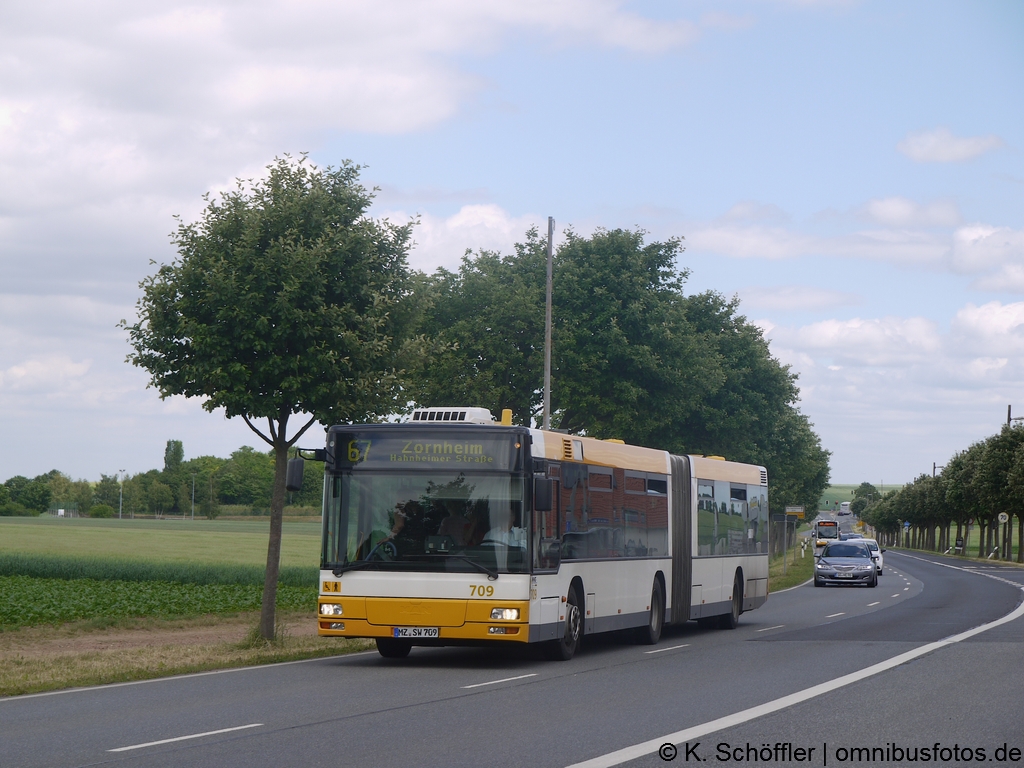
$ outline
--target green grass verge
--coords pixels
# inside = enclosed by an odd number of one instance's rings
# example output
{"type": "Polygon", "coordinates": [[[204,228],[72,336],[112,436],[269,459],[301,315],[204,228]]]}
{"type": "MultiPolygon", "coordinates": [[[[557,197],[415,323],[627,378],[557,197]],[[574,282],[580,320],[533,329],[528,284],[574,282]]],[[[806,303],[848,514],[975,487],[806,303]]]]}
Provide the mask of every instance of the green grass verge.
{"type": "MultiPolygon", "coordinates": [[[[0,629],[6,630],[39,624],[57,624],[81,620],[150,616],[162,618],[234,613],[259,610],[263,587],[251,584],[195,584],[149,581],[117,581],[89,579],[68,580],[22,576],[1,576],[0,581],[0,629]]],[[[316,587],[283,586],[277,589],[277,609],[316,612],[316,587]]]]}
{"type": "Polygon", "coordinates": [[[769,593],[775,592],[798,585],[813,577],[813,564],[814,560],[812,550],[808,549],[801,559],[800,554],[800,549],[798,546],[795,550],[790,550],[787,554],[784,567],[782,556],[771,559],[769,565],[769,593]]]}

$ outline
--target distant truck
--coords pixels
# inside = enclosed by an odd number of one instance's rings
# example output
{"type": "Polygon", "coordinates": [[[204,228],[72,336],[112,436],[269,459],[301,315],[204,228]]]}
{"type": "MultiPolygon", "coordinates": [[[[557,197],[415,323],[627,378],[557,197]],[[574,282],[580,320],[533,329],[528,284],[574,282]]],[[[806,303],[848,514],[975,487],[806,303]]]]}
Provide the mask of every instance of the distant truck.
{"type": "Polygon", "coordinates": [[[851,502],[841,502],[838,512],[838,515],[843,516],[851,514],[851,502]]]}

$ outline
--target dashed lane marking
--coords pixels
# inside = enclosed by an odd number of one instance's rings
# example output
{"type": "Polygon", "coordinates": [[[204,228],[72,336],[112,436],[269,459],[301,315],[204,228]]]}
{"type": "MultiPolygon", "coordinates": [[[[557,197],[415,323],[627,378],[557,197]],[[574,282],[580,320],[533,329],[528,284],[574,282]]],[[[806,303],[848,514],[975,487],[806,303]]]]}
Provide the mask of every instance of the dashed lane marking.
{"type": "Polygon", "coordinates": [[[255,723],[246,725],[222,729],[200,733],[176,737],[106,750],[109,752],[121,752],[187,740],[259,727],[263,725],[262,723],[255,723]]]}
{"type": "Polygon", "coordinates": [[[647,651],[643,652],[646,654],[652,654],[689,647],[689,643],[680,645],[647,651]]]}

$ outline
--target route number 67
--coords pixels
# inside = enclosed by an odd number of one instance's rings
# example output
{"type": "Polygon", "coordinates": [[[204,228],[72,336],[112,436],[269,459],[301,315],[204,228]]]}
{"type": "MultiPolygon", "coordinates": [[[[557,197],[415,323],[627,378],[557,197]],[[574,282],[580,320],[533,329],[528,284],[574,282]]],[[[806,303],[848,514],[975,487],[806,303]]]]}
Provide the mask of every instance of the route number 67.
{"type": "Polygon", "coordinates": [[[348,444],[348,461],[352,463],[357,463],[366,459],[367,460],[372,440],[351,440],[348,444]],[[365,446],[360,451],[360,445],[365,446]]]}

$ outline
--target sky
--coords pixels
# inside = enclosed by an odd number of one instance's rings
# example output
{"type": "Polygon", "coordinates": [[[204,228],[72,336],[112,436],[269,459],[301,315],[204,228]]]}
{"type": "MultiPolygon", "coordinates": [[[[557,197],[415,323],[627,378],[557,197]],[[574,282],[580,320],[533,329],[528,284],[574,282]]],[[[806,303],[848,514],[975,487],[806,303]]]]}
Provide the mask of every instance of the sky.
{"type": "Polygon", "coordinates": [[[617,2],[610,0],[204,1],[99,0],[89,4],[43,1],[5,4],[0,22],[0,479],[58,469],[75,479],[160,468],[167,439],[183,440],[186,458],[263,445],[240,420],[204,411],[197,399],[159,398],[145,372],[125,362],[130,347],[119,320],[133,321],[140,281],[177,256],[168,238],[178,217],[193,222],[204,208],[203,197],[262,174],[276,156],[305,153],[317,164],[360,163],[364,184],[379,188],[370,214],[416,224],[410,265],[424,271],[457,266],[466,248],[509,251],[531,226],[590,234],[597,228],[643,228],[650,240],[684,237],[687,293],[712,289],[740,299],[740,312],[764,330],[774,355],[799,375],[800,406],[830,452],[833,482],[893,485],[908,481],[1001,428],[1009,406],[1024,413],[1024,4],[994,1],[752,0],[617,2]]]}

